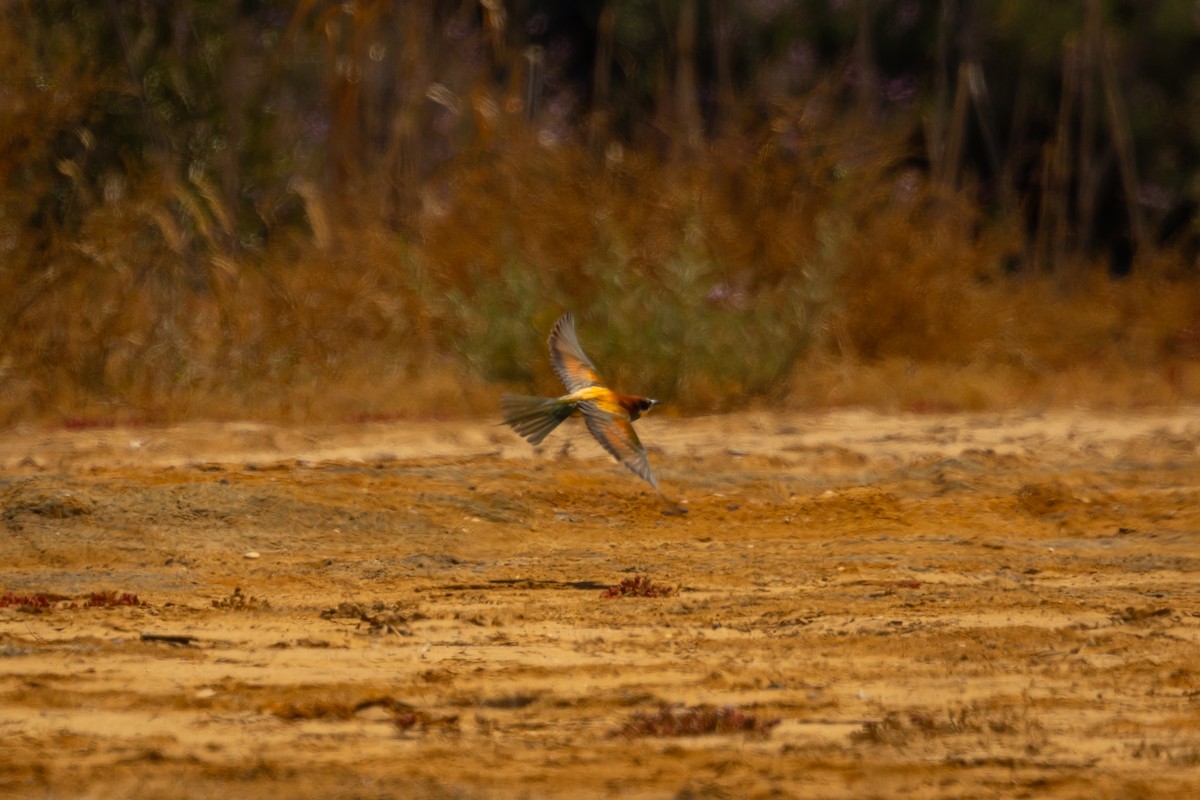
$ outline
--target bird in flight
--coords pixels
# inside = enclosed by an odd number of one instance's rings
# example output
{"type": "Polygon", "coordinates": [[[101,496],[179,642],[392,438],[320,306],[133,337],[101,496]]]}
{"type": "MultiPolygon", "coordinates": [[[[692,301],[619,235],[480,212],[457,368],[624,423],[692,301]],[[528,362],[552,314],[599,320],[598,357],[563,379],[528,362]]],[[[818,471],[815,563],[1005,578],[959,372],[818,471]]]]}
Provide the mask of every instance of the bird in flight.
{"type": "Polygon", "coordinates": [[[500,400],[505,423],[532,444],[537,445],[560,424],[571,416],[582,416],[588,429],[601,446],[626,467],[650,484],[669,505],[671,512],[680,513],[685,510],[664,494],[651,470],[645,450],[631,424],[660,401],[640,396],[622,395],[606,387],[593,364],[580,345],[575,328],[573,314],[568,312],[557,321],[548,339],[552,364],[568,393],[558,398],[534,397],[505,393],[500,400]]]}

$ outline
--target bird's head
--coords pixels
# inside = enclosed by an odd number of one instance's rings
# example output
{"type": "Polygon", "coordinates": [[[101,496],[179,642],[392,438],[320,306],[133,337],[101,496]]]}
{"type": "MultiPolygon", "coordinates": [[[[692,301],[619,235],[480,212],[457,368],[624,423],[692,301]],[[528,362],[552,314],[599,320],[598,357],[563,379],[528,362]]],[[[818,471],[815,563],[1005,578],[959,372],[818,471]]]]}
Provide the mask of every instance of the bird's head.
{"type": "Polygon", "coordinates": [[[659,400],[641,397],[635,397],[629,407],[629,411],[631,420],[635,420],[659,403],[659,400]]]}

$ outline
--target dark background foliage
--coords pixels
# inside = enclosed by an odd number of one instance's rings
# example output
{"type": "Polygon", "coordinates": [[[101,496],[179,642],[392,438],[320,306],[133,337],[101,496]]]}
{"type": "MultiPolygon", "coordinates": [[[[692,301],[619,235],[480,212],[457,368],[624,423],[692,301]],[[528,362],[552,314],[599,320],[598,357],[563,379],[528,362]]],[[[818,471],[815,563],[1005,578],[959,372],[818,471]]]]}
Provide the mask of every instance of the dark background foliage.
{"type": "Polygon", "coordinates": [[[753,0],[743,3],[666,0],[386,2],[48,2],[0,7],[0,376],[7,419],[98,413],[142,419],[233,414],[336,417],[478,410],[495,382],[548,389],[542,337],[562,308],[578,310],[584,339],[613,379],[637,383],[693,409],[745,401],[922,403],[928,384],[874,394],[846,376],[848,369],[987,369],[1007,394],[985,381],[932,401],[964,406],[1066,395],[1032,388],[1083,365],[1108,386],[1149,368],[1155,391],[1114,393],[1112,402],[1189,400],[1197,393],[1200,116],[1200,11],[1184,0],[939,0],[753,0]]]}

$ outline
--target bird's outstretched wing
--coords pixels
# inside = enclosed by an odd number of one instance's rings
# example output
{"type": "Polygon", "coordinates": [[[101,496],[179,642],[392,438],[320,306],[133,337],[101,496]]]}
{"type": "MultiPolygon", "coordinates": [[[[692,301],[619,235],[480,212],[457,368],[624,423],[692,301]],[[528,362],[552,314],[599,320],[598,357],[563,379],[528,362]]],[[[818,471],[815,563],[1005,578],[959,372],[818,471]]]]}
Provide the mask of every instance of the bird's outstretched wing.
{"type": "Polygon", "coordinates": [[[549,345],[552,362],[556,372],[570,394],[586,387],[604,385],[592,363],[580,346],[575,329],[573,314],[568,312],[558,320],[549,337],[549,345]]]}
{"type": "Polygon", "coordinates": [[[587,427],[597,441],[615,458],[661,493],[662,493],[649,465],[646,453],[638,438],[630,421],[627,416],[607,411],[590,401],[583,401],[577,406],[582,411],[587,427]]]}

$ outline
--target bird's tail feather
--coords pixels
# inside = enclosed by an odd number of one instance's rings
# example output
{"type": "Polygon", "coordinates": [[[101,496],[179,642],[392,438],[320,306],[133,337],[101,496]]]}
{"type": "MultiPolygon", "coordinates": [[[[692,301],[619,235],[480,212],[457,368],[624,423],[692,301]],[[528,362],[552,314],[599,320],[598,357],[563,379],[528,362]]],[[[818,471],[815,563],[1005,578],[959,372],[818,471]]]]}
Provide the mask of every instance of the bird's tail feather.
{"type": "Polygon", "coordinates": [[[575,411],[574,405],[554,398],[534,397],[507,393],[501,396],[500,406],[506,424],[532,444],[537,445],[552,431],[575,411]]]}

